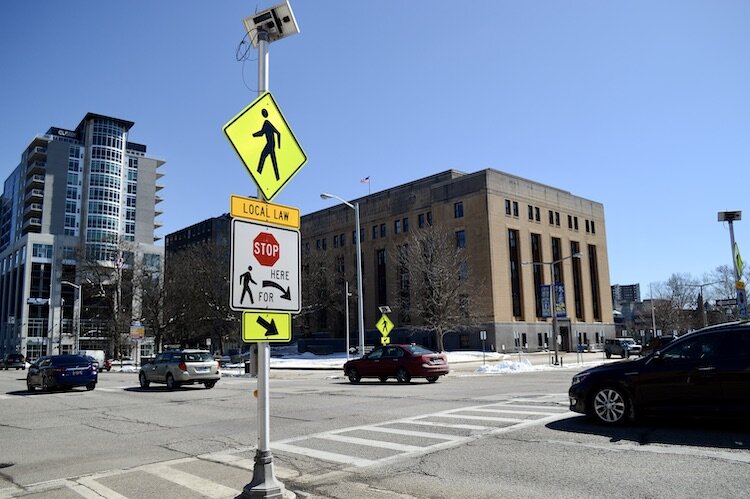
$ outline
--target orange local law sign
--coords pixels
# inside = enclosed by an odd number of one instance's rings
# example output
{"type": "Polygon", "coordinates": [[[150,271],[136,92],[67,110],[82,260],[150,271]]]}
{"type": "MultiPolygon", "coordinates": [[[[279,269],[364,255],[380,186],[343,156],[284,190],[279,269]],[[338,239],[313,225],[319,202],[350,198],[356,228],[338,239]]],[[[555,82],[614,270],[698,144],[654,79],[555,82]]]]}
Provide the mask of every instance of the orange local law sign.
{"type": "Polygon", "coordinates": [[[300,212],[298,208],[268,203],[252,198],[244,197],[236,195],[230,195],[230,215],[235,218],[239,218],[298,229],[300,226],[300,212]]]}

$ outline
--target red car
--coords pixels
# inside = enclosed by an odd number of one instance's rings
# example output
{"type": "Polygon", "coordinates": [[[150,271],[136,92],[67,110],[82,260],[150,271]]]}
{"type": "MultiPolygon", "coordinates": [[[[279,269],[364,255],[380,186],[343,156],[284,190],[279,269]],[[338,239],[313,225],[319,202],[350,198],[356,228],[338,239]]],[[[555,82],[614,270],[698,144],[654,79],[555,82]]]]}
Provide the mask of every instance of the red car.
{"type": "Polygon", "coordinates": [[[435,383],[440,376],[448,374],[449,368],[446,355],[442,353],[437,353],[418,345],[412,344],[388,345],[376,348],[362,358],[348,361],[344,365],[344,372],[351,383],[358,383],[361,378],[377,378],[384,383],[388,378],[395,377],[399,383],[409,383],[412,378],[426,378],[429,383],[435,383]]]}

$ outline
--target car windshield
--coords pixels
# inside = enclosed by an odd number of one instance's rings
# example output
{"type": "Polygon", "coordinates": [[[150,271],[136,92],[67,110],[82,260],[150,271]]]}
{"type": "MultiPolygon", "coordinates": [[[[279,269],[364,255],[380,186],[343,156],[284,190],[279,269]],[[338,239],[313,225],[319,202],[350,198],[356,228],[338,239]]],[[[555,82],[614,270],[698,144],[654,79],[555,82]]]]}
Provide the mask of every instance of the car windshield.
{"type": "Polygon", "coordinates": [[[188,353],[183,353],[183,360],[186,362],[199,362],[212,361],[213,359],[210,353],[206,352],[192,352],[188,353]]]}
{"type": "Polygon", "coordinates": [[[419,355],[430,354],[434,354],[435,352],[425,348],[419,345],[409,345],[404,347],[406,350],[413,354],[419,355]]]}

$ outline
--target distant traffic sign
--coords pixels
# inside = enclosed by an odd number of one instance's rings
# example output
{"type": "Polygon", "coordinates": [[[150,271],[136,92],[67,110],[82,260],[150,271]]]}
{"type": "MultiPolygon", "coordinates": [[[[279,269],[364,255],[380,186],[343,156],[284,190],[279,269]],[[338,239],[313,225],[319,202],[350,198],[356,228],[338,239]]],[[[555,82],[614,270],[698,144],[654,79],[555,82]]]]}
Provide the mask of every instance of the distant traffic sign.
{"type": "Polygon", "coordinates": [[[716,300],[716,306],[733,306],[737,305],[737,301],[735,297],[731,299],[722,299],[716,300]]]}
{"type": "Polygon", "coordinates": [[[307,158],[282,114],[271,94],[266,91],[223,127],[224,132],[242,162],[267,200],[273,199],[306,162],[307,158]]]}
{"type": "Polygon", "coordinates": [[[258,342],[287,342],[291,341],[291,314],[287,313],[259,313],[244,311],[242,317],[242,336],[243,342],[249,343],[258,342]]]}
{"type": "Polygon", "coordinates": [[[298,229],[300,226],[300,212],[298,208],[268,203],[252,198],[243,197],[235,195],[230,195],[230,212],[231,216],[250,220],[298,229]]]}

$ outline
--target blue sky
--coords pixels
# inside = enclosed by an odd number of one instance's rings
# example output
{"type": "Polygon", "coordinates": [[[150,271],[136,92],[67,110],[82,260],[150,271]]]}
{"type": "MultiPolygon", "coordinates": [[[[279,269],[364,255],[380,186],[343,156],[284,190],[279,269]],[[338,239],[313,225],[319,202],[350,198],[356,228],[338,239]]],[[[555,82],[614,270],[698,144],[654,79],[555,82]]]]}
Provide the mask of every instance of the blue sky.
{"type": "MultiPolygon", "coordinates": [[[[716,221],[718,210],[744,210],[745,220],[735,223],[735,236],[743,254],[750,255],[747,167],[750,160],[750,3],[744,0],[606,1],[363,1],[293,0],[292,5],[302,33],[270,46],[270,89],[308,156],[308,163],[274,201],[300,208],[303,214],[331,206],[318,195],[325,190],[350,200],[368,193],[368,186],[359,180],[369,175],[373,192],[452,168],[470,173],[489,167],[571,191],[575,195],[604,203],[611,283],[641,283],[645,298],[649,283],[664,281],[673,273],[688,273],[697,278],[731,261],[728,227],[716,221]]],[[[229,194],[255,195],[256,187],[222,133],[222,126],[256,97],[257,69],[254,50],[246,63],[236,62],[236,50],[244,34],[242,18],[277,2],[137,0],[127,2],[27,0],[1,3],[0,11],[0,177],[5,178],[19,162],[20,154],[34,135],[54,126],[73,129],[88,111],[135,121],[129,140],[147,144],[150,155],[164,159],[162,236],[191,224],[229,211],[229,194]]]]}

